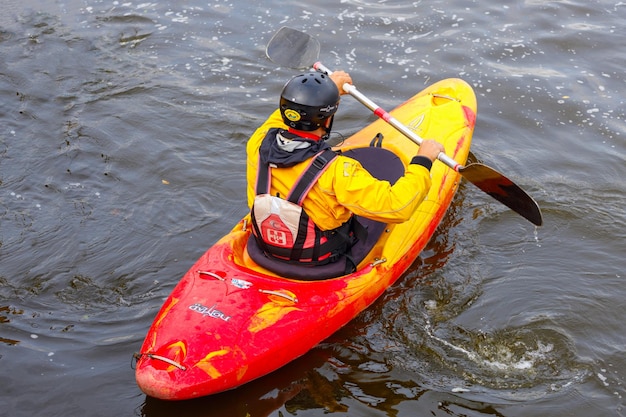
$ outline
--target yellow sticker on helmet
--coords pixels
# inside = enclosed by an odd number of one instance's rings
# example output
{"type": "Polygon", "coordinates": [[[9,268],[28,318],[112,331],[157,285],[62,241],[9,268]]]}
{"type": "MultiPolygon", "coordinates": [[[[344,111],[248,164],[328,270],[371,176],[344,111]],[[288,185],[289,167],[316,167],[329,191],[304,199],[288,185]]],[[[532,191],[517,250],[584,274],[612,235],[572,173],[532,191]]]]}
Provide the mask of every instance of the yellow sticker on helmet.
{"type": "Polygon", "coordinates": [[[291,109],[288,109],[284,111],[284,113],[285,117],[291,121],[298,121],[301,119],[301,115],[296,111],[291,109]]]}

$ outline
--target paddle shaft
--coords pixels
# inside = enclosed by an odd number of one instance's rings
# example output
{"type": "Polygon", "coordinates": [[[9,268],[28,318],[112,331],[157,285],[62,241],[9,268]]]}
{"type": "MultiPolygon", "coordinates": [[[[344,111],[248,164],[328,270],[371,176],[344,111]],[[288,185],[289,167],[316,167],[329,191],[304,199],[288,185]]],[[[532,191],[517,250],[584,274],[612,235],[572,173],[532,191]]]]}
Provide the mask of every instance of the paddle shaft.
{"type": "MultiPolygon", "coordinates": [[[[443,152],[439,152],[437,159],[461,175],[468,181],[486,193],[521,215],[535,225],[539,226],[543,223],[541,212],[536,202],[523,190],[509,179],[494,169],[485,165],[476,163],[465,166],[457,162],[443,152]]],[[[421,145],[423,140],[420,136],[396,119],[363,94],[352,84],[346,83],[341,88],[379,117],[416,144],[421,145]]],[[[332,71],[319,62],[315,62],[313,68],[331,75],[332,71]]]]}
{"type": "MultiPolygon", "coordinates": [[[[375,103],[358,90],[353,84],[345,83],[342,87],[344,91],[351,95],[362,104],[368,108],[377,116],[392,126],[405,136],[420,146],[423,141],[422,138],[375,103]]],[[[445,164],[456,172],[461,172],[463,166],[448,156],[444,152],[440,152],[437,157],[437,159],[445,164]]],[[[326,67],[320,62],[316,62],[313,66],[313,68],[331,75],[333,71],[326,67]]]]}

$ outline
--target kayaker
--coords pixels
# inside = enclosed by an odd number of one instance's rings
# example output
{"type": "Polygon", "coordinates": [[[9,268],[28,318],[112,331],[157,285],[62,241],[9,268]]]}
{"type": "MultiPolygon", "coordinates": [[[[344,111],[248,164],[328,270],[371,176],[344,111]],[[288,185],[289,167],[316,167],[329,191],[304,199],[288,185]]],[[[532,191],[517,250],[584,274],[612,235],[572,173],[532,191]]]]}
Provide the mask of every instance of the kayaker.
{"type": "Polygon", "coordinates": [[[405,172],[394,184],[375,178],[354,159],[332,152],[327,142],[341,95],[346,94],[342,87],[346,83],[352,83],[351,75],[343,71],[335,71],[329,76],[318,71],[297,75],[285,84],[280,97],[279,108],[256,130],[247,143],[247,200],[252,212],[253,233],[258,244],[267,257],[301,265],[321,265],[336,261],[344,256],[362,232],[352,219],[356,215],[386,223],[400,223],[408,220],[427,194],[431,184],[429,171],[438,154],[444,151],[442,144],[433,140],[424,140],[405,172]],[[302,199],[299,209],[298,201],[286,202],[287,197],[293,200],[294,190],[302,199]],[[310,178],[301,181],[302,176],[310,178]]]}

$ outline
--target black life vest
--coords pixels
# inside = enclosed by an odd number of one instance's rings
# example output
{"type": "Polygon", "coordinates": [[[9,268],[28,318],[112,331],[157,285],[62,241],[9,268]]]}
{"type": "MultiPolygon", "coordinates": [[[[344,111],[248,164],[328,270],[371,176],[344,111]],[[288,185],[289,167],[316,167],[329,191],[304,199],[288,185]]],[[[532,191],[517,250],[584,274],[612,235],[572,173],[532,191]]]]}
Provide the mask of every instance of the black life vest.
{"type": "Polygon", "coordinates": [[[309,265],[321,265],[336,261],[349,250],[356,240],[351,230],[352,219],[334,230],[323,231],[317,227],[302,207],[302,203],[307,194],[330,164],[337,154],[327,147],[316,154],[290,191],[286,199],[270,195],[271,175],[271,164],[259,162],[255,200],[251,212],[253,231],[256,241],[266,256],[286,262],[309,265]]]}

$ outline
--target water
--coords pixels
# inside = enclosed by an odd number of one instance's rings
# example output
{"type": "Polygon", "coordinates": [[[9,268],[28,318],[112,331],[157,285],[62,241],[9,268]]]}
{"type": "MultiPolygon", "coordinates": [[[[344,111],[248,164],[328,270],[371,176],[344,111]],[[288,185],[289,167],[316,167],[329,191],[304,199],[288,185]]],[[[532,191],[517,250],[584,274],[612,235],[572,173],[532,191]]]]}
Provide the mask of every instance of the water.
{"type": "MultiPolygon", "coordinates": [[[[0,35],[0,414],[10,416],[296,416],[345,415],[356,416],[623,416],[625,399],[624,243],[626,236],[624,75],[626,2],[602,1],[319,1],[315,5],[289,1],[256,2],[199,0],[180,2],[3,0],[0,35]],[[439,230],[408,273],[369,309],[303,358],[261,380],[228,393],[181,403],[166,403],[144,397],[135,384],[131,361],[161,303],[192,263],[246,212],[244,155],[246,138],[274,107],[281,87],[294,71],[273,66],[264,56],[264,48],[271,35],[284,24],[306,31],[320,40],[325,65],[350,71],[359,89],[388,110],[429,84],[442,78],[460,77],[473,84],[480,104],[472,149],[476,158],[504,172],[539,201],[546,225],[537,229],[468,184],[463,185],[439,230]]],[[[347,135],[373,119],[366,109],[347,97],[334,127],[347,135]]]]}

